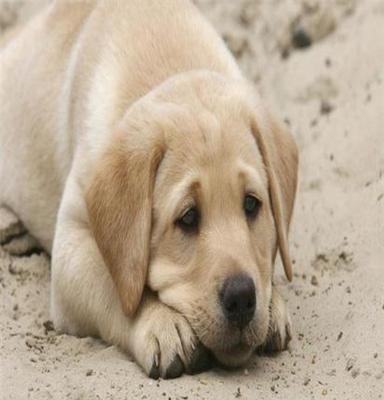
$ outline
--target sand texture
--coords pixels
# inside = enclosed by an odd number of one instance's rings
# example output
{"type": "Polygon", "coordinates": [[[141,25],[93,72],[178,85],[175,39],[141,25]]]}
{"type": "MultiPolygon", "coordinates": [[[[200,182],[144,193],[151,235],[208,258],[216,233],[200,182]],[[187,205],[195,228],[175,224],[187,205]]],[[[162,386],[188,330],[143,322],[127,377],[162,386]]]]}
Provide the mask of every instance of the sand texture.
{"type": "MultiPolygon", "coordinates": [[[[15,216],[5,209],[0,210],[0,399],[260,399],[380,399],[384,396],[384,0],[262,0],[198,0],[198,5],[221,33],[247,75],[270,105],[291,128],[300,149],[300,181],[290,241],[295,270],[294,281],[289,285],[282,274],[282,266],[278,264],[276,281],[289,305],[294,325],[294,336],[288,351],[274,357],[255,356],[246,367],[235,371],[214,370],[200,375],[183,377],[173,381],[149,380],[129,357],[118,349],[93,338],[79,338],[56,334],[49,319],[49,295],[50,259],[38,247],[15,216]]],[[[40,6],[41,1],[0,1],[0,34],[6,34],[11,26],[24,21],[40,6]]]]}

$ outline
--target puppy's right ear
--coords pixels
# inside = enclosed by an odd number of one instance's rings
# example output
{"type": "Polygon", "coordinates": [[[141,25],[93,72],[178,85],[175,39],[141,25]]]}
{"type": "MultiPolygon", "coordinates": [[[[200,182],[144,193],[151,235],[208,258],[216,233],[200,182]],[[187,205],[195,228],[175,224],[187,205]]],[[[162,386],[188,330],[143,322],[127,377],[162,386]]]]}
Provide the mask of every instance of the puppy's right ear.
{"type": "Polygon", "coordinates": [[[164,152],[164,146],[159,138],[127,137],[126,133],[120,131],[113,136],[108,147],[99,163],[86,193],[86,202],[91,228],[100,251],[116,286],[124,312],[130,317],[134,314],[140,302],[146,279],[149,260],[149,249],[151,229],[152,203],[154,182],[157,169],[164,152]]]}
{"type": "Polygon", "coordinates": [[[297,185],[298,161],[298,153],[296,144],[291,134],[266,110],[262,109],[260,104],[258,111],[258,115],[253,118],[252,127],[252,131],[263,159],[268,179],[270,199],[278,240],[278,245],[286,276],[290,282],[292,279],[292,262],[289,254],[288,239],[288,234],[289,226],[293,210],[297,185]]]}

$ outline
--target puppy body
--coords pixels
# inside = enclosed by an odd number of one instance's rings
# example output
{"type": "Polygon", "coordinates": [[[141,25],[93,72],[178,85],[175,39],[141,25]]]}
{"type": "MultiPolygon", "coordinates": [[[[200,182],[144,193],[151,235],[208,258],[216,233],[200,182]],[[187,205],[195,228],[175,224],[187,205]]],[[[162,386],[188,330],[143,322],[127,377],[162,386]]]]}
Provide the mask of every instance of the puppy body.
{"type": "MultiPolygon", "coordinates": [[[[170,154],[180,154],[183,146],[206,143],[195,152],[205,154],[215,131],[219,141],[227,145],[212,144],[212,149],[240,147],[236,156],[254,162],[263,203],[268,204],[268,181],[258,149],[250,134],[239,135],[238,130],[246,131],[250,127],[240,121],[250,117],[251,110],[244,111],[245,106],[232,107],[236,99],[244,102],[249,93],[237,66],[220,38],[190,2],[182,0],[155,1],[147,0],[76,2],[57,1],[48,7],[0,51],[0,202],[13,209],[31,232],[52,255],[52,315],[56,329],[78,335],[96,335],[129,351],[146,372],[154,376],[177,377],[188,366],[198,339],[192,322],[192,295],[197,289],[189,282],[196,281],[197,268],[184,276],[173,267],[182,261],[182,256],[169,257],[163,252],[173,246],[161,224],[162,210],[172,206],[165,201],[170,192],[163,187],[175,187],[181,182],[176,171],[184,160],[167,157],[159,164],[166,147],[170,154]],[[160,299],[148,288],[141,297],[148,266],[141,268],[142,263],[154,265],[149,268],[148,286],[159,293],[160,299]],[[132,182],[125,169],[136,164],[140,166],[132,182]],[[156,220],[133,229],[138,221],[150,221],[152,212],[159,216],[156,220]],[[146,163],[138,157],[143,152],[153,161],[147,172],[146,163]],[[132,209],[131,221],[122,223],[125,210],[132,209]],[[153,187],[142,183],[153,178],[158,168],[156,183],[153,187]],[[181,127],[188,133],[189,140],[175,132],[181,127]],[[145,132],[162,131],[154,138],[145,132]],[[127,164],[124,148],[132,157],[127,164]],[[242,149],[249,142],[250,151],[242,149]],[[132,271],[124,269],[132,263],[132,271]],[[127,188],[123,194],[119,187],[127,188]],[[181,362],[175,364],[176,355],[181,362]]],[[[225,363],[233,365],[243,362],[255,347],[280,335],[279,348],[283,347],[291,325],[284,304],[271,287],[271,269],[266,266],[252,269],[251,265],[273,264],[277,235],[273,228],[273,210],[265,204],[260,230],[265,232],[264,249],[255,264],[255,248],[250,241],[239,256],[239,250],[226,251],[225,240],[231,248],[231,235],[223,236],[217,250],[222,256],[221,264],[237,271],[235,265],[248,265],[260,297],[256,314],[259,318],[257,334],[248,333],[245,343],[216,356],[225,363]],[[277,318],[272,322],[268,313],[269,302],[277,318]]],[[[293,164],[290,188],[280,194],[289,205],[281,217],[289,223],[296,183],[295,149],[287,135],[279,142],[288,149],[283,158],[288,166],[293,164]]],[[[212,175],[212,161],[186,154],[184,176],[198,169],[212,175]]],[[[249,241],[244,224],[227,224],[223,229],[238,232],[240,248],[249,241]]],[[[259,126],[268,125],[268,117],[259,100],[252,98],[259,126]]],[[[209,159],[232,157],[233,150],[209,152],[209,159]]],[[[209,250],[195,252],[201,266],[207,262],[209,250]]],[[[220,281],[222,271],[211,273],[220,281]]],[[[206,236],[213,235],[207,227],[206,236]]]]}

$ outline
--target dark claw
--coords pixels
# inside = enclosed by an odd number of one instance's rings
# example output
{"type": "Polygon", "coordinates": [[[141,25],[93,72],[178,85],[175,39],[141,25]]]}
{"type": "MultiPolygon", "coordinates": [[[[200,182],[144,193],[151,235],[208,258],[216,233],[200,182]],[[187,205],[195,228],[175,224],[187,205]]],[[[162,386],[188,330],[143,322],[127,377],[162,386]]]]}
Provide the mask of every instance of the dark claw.
{"type": "Polygon", "coordinates": [[[292,338],[291,332],[289,328],[286,328],[286,336],[283,350],[284,350],[288,349],[288,345],[292,338]]]}
{"type": "Polygon", "coordinates": [[[186,372],[189,374],[196,374],[207,370],[212,368],[213,362],[212,357],[209,351],[200,343],[197,346],[192,354],[189,364],[187,367],[186,372]]]}
{"type": "Polygon", "coordinates": [[[286,350],[291,339],[292,339],[290,331],[286,328],[286,334],[285,341],[286,342],[282,343],[282,339],[279,331],[274,332],[268,339],[266,343],[261,346],[257,349],[257,353],[260,354],[269,354],[279,352],[286,350]]]}
{"type": "Polygon", "coordinates": [[[278,330],[270,334],[269,334],[266,342],[256,349],[256,352],[261,355],[266,354],[273,354],[281,351],[281,336],[279,331],[278,330]]]}
{"type": "Polygon", "coordinates": [[[268,353],[280,352],[282,349],[282,340],[279,329],[278,331],[275,331],[270,340],[269,343],[267,343],[265,350],[268,353]]]}
{"type": "Polygon", "coordinates": [[[155,380],[159,379],[160,375],[159,365],[158,367],[154,359],[152,367],[150,371],[149,376],[151,379],[155,379],[155,380]]]}
{"type": "Polygon", "coordinates": [[[184,366],[182,361],[179,355],[176,355],[174,359],[167,369],[164,378],[167,379],[173,379],[178,377],[182,375],[184,371],[184,366]]]}

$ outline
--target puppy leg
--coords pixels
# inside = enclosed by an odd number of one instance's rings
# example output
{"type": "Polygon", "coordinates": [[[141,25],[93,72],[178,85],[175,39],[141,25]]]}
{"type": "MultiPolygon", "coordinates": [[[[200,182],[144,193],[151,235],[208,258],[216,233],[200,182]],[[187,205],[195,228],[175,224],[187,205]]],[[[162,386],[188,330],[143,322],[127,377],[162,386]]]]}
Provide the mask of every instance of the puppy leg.
{"type": "Polygon", "coordinates": [[[269,329],[266,341],[261,347],[261,351],[269,353],[282,351],[287,349],[288,344],[292,337],[292,325],[287,305],[275,287],[272,287],[272,297],[270,307],[270,320],[269,329]]]}
{"type": "MultiPolygon", "coordinates": [[[[68,206],[68,202],[65,198],[59,214],[52,257],[51,311],[56,330],[79,336],[99,336],[108,343],[117,345],[132,355],[150,377],[176,378],[185,371],[193,373],[208,366],[207,354],[201,349],[189,324],[183,316],[160,302],[155,294],[148,290],[144,294],[139,308],[134,318],[130,319],[123,313],[118,294],[108,270],[103,261],[95,241],[86,223],[81,219],[75,209],[68,206]]],[[[77,206],[82,202],[78,199],[77,206]]]]}

